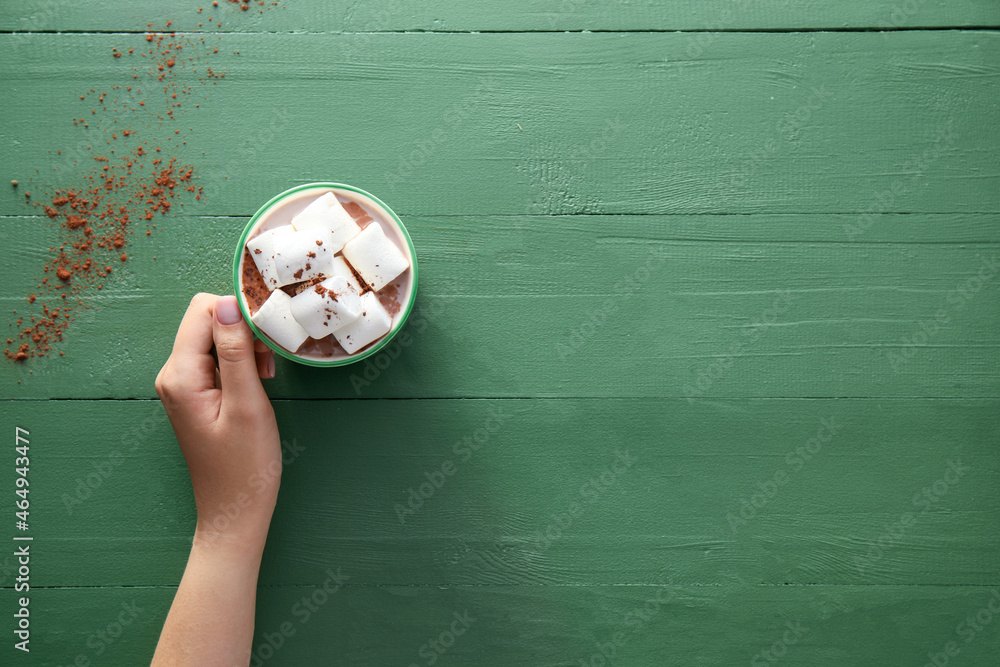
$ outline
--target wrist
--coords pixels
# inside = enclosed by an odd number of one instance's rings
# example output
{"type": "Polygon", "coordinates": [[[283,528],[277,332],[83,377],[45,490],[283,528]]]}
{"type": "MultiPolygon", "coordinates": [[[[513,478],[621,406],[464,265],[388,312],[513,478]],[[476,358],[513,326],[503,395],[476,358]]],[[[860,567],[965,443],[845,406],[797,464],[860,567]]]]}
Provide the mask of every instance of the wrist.
{"type": "Polygon", "coordinates": [[[208,547],[231,548],[238,550],[251,550],[262,551],[267,535],[273,510],[272,508],[254,508],[231,514],[217,513],[207,516],[200,512],[197,520],[194,537],[194,544],[208,547]]]}
{"type": "Polygon", "coordinates": [[[259,563],[266,540],[266,530],[257,532],[220,532],[209,529],[196,528],[192,543],[192,552],[216,555],[223,558],[228,562],[243,561],[250,563],[259,563]]]}

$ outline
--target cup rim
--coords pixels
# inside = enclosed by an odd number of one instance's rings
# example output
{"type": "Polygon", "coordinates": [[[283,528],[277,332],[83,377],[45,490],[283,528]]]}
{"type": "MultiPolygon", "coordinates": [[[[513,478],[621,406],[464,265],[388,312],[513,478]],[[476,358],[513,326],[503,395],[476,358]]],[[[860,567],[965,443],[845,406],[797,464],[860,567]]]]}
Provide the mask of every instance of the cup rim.
{"type": "Polygon", "coordinates": [[[316,367],[337,367],[352,364],[376,354],[392,340],[405,324],[413,308],[416,298],[418,279],[418,263],[414,246],[406,228],[394,211],[378,198],[365,190],[347,184],[332,182],[314,182],[295,186],[274,196],[258,209],[244,228],[234,256],[233,271],[233,283],[238,305],[244,319],[256,336],[277,354],[296,363],[316,367]],[[305,358],[289,352],[275,343],[252,322],[241,284],[240,267],[248,235],[262,216],[270,209],[288,196],[303,190],[321,188],[350,191],[364,196],[375,202],[396,224],[408,246],[411,260],[412,284],[410,295],[398,324],[380,340],[368,349],[358,354],[339,359],[326,360],[305,358]]]}

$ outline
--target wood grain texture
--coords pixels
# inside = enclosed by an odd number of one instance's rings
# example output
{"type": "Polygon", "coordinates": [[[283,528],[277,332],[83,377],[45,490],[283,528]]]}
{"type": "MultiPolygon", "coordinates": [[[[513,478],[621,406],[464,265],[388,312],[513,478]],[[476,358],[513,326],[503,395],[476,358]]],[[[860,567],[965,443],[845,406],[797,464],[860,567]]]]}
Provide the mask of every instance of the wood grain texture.
{"type": "Polygon", "coordinates": [[[145,30],[148,22],[161,27],[169,18],[177,30],[354,32],[363,31],[428,31],[701,30],[822,29],[870,28],[887,29],[1000,25],[1000,10],[992,0],[880,0],[828,3],[803,3],[784,0],[708,0],[694,4],[677,0],[644,0],[624,2],[609,0],[512,0],[502,5],[479,1],[439,0],[433,3],[417,4],[396,0],[380,3],[365,3],[354,0],[295,0],[258,15],[257,11],[244,13],[224,2],[222,8],[212,9],[210,2],[158,3],[151,0],[133,0],[125,6],[105,0],[85,3],[62,0],[29,0],[7,10],[0,19],[0,30],[38,31],[43,30],[145,30]],[[206,9],[202,14],[196,13],[200,4],[206,9]]]}
{"type": "MultiPolygon", "coordinates": [[[[264,588],[259,592],[254,655],[267,657],[263,664],[283,667],[318,664],[345,665],[428,664],[429,642],[448,630],[457,613],[473,619],[467,631],[439,655],[438,665],[536,665],[540,667],[579,667],[621,632],[615,664],[641,666],[658,664],[723,665],[768,664],[761,652],[781,643],[790,622],[800,633],[783,654],[780,664],[808,667],[827,664],[924,665],[928,653],[940,653],[947,641],[961,642],[961,661],[978,665],[990,665],[997,646],[996,629],[990,623],[967,644],[954,628],[995,598],[996,587],[851,586],[707,587],[677,585],[596,587],[450,586],[353,586],[351,580],[307,617],[302,599],[312,597],[328,575],[320,567],[308,586],[264,588]],[[291,633],[272,654],[265,648],[285,624],[291,633]]],[[[141,587],[126,589],[49,589],[36,592],[37,609],[49,619],[31,656],[32,666],[63,667],[82,654],[94,664],[123,665],[146,664],[151,654],[174,589],[141,587]],[[114,625],[126,606],[138,613],[111,644],[100,638],[119,631],[114,625]]],[[[2,659],[18,660],[9,644],[0,648],[2,659]]],[[[8,602],[7,592],[0,592],[0,602],[8,602]]]]}
{"type": "MultiPolygon", "coordinates": [[[[622,631],[621,664],[744,664],[782,638],[788,620],[808,629],[788,650],[789,665],[912,661],[957,639],[955,627],[985,607],[997,589],[996,531],[1000,478],[995,452],[1000,432],[997,401],[936,400],[878,401],[642,401],[404,401],[276,402],[282,433],[300,453],[288,462],[261,578],[256,646],[288,622],[295,630],[268,664],[310,664],[321,656],[334,664],[424,663],[419,648],[448,628],[455,612],[476,620],[445,663],[573,665],[622,631]],[[448,459],[459,469],[402,525],[392,506],[448,459]],[[790,479],[735,535],[724,517],[782,469],[790,479]],[[619,447],[637,459],[591,503],[581,496],[580,485],[606,471],[619,447]],[[483,427],[490,412],[509,415],[467,462],[453,452],[451,444],[483,427]],[[785,457],[816,435],[819,419],[831,420],[840,430],[797,471],[785,457]],[[968,469],[924,514],[911,498],[946,477],[949,459],[968,469]],[[536,538],[575,498],[587,506],[548,547],[536,538]],[[313,597],[330,571],[346,583],[306,617],[302,596],[313,597]],[[918,514],[914,524],[886,543],[886,531],[906,511],[918,514]],[[330,438],[330,423],[342,424],[343,438],[330,438]],[[358,426],[367,420],[380,425],[374,431],[358,426]]],[[[35,525],[33,597],[37,646],[30,664],[62,666],[82,654],[109,664],[133,664],[148,659],[185,559],[193,517],[184,468],[158,404],[152,401],[5,402],[3,428],[15,423],[31,428],[35,525]],[[123,606],[139,610],[113,643],[100,639],[123,613],[123,606]],[[102,478],[78,504],[59,502],[96,471],[102,478]]],[[[996,650],[998,634],[990,625],[962,649],[974,665],[996,650]]],[[[8,556],[0,604],[14,604],[8,556]]]]}
{"type": "MultiPolygon", "coordinates": [[[[178,121],[161,126],[127,112],[139,140],[168,143],[179,128],[208,195],[197,213],[247,216],[271,196],[298,183],[330,179],[359,185],[385,199],[400,215],[768,213],[995,213],[1000,211],[1000,172],[991,138],[998,135],[995,101],[1000,93],[1000,34],[993,32],[931,32],[779,34],[720,34],[698,59],[686,56],[682,34],[585,34],[225,35],[214,68],[227,73],[226,85],[204,87],[188,69],[176,74],[196,91],[178,121]],[[227,115],[210,109],[253,110],[252,119],[240,120],[235,141],[227,115]],[[332,127],[350,128],[349,133],[325,134],[332,127]],[[204,109],[187,108],[202,100],[204,109]]],[[[69,121],[92,111],[94,100],[79,101],[81,91],[132,84],[132,67],[143,59],[111,57],[111,49],[145,45],[142,35],[0,35],[2,86],[11,92],[0,128],[0,163],[35,190],[64,183],[79,169],[54,151],[92,144],[94,135],[69,121]]],[[[0,215],[20,215],[26,211],[19,195],[4,187],[0,193],[0,215]]]]}
{"type": "MultiPolygon", "coordinates": [[[[405,343],[380,358],[339,369],[310,369],[279,360],[279,377],[267,385],[271,397],[686,397],[997,396],[1000,264],[1000,218],[994,215],[880,215],[869,231],[851,241],[844,228],[856,223],[856,215],[748,216],[524,216],[442,217],[404,216],[421,261],[420,291],[405,343]]],[[[155,397],[152,381],[166,357],[180,316],[195,291],[232,292],[228,267],[245,218],[182,218],[161,224],[154,236],[135,239],[115,284],[100,293],[67,331],[63,359],[0,368],[0,386],[10,398],[155,397]]],[[[54,229],[48,218],[4,218],[0,227],[10,237],[14,267],[3,309],[31,312],[24,295],[33,292],[54,229]]]]}
{"type": "MultiPolygon", "coordinates": [[[[705,586],[852,585],[990,585],[1000,580],[995,519],[1000,508],[1000,402],[996,399],[774,400],[555,399],[549,400],[276,401],[275,405],[285,447],[282,489],[262,572],[262,585],[307,585],[322,568],[335,564],[350,572],[355,586],[457,585],[596,586],[657,584],[669,573],[677,584],[705,586]],[[907,512],[914,516],[883,548],[871,552],[907,512]]],[[[172,585],[183,569],[195,517],[185,466],[158,401],[6,401],[2,425],[11,431],[15,423],[32,431],[37,584],[47,587],[172,585]]],[[[0,477],[11,485],[13,470],[0,477]]]]}
{"type": "MultiPolygon", "coordinates": [[[[108,115],[193,164],[207,196],[160,220],[154,235],[130,240],[128,261],[68,330],[62,358],[0,367],[0,427],[32,430],[33,641],[29,660],[3,643],[0,664],[147,664],[186,558],[195,516],[187,472],[151,384],[194,291],[229,292],[232,248],[249,216],[273,194],[303,181],[340,180],[371,190],[403,216],[421,260],[420,292],[406,345],[359,367],[321,371],[280,363],[269,385],[287,453],[281,493],[261,571],[254,656],[268,665],[596,665],[620,632],[610,665],[922,665],[956,641],[955,664],[988,665],[1000,651],[1000,623],[986,605],[1000,596],[1000,456],[1000,300],[1000,171],[996,109],[1000,70],[1000,6],[992,0],[840,2],[602,2],[422,3],[297,2],[258,15],[223,6],[222,26],[197,26],[208,17],[151,2],[31,0],[0,14],[0,162],[22,189],[0,188],[0,235],[8,252],[0,308],[24,314],[57,230],[22,198],[80,182],[81,149],[102,136],[70,124],[94,105],[78,95],[131,82],[133,62],[110,53],[144,45],[145,23],[206,32],[225,85],[202,86],[188,69],[177,73],[195,92],[174,124],[130,112],[108,115]],[[476,619],[445,651],[429,649],[457,614],[476,619]],[[303,598],[315,597],[333,573],[345,583],[305,619],[303,598]]],[[[13,556],[0,556],[0,613],[15,609],[13,556]]],[[[0,469],[0,491],[13,485],[10,467],[0,469]]]]}

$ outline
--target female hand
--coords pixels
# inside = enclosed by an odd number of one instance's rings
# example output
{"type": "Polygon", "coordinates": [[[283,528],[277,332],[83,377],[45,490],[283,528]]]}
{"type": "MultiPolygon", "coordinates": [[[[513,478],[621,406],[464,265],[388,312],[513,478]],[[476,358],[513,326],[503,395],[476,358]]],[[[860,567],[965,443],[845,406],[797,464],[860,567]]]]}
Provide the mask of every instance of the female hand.
{"type": "Polygon", "coordinates": [[[280,440],[273,409],[258,377],[274,377],[274,357],[262,344],[255,346],[252,334],[241,316],[234,297],[199,294],[193,298],[181,322],[171,354],[155,380],[155,386],[172,425],[190,473],[197,511],[197,521],[189,560],[160,637],[152,665],[247,665],[251,654],[257,578],[264,545],[279,486],[281,466],[280,440]]]}
{"type": "Polygon", "coordinates": [[[274,354],[260,341],[255,341],[238,308],[235,297],[200,293],[193,298],[179,326],[172,353],[156,378],[155,386],[175,432],[191,476],[198,516],[197,530],[200,535],[216,537],[231,533],[238,537],[248,532],[266,531],[278,489],[281,463],[280,440],[273,409],[258,377],[274,377],[274,354]]]}

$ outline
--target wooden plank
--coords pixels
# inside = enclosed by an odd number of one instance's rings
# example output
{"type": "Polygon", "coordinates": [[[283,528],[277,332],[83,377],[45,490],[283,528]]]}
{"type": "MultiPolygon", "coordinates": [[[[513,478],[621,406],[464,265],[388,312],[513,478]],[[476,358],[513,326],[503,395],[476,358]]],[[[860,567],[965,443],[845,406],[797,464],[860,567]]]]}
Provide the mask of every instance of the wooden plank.
{"type": "MultiPolygon", "coordinates": [[[[857,216],[800,215],[796,216],[743,216],[735,227],[732,216],[582,216],[406,217],[421,263],[418,306],[408,327],[408,344],[370,362],[338,369],[309,369],[279,360],[278,377],[267,385],[272,398],[394,397],[613,396],[679,397],[998,396],[998,267],[1000,224],[996,215],[910,215],[878,217],[864,234],[849,235],[857,216]]],[[[246,219],[186,217],[162,221],[154,235],[133,240],[115,282],[88,299],[96,308],[78,312],[59,348],[66,356],[1,367],[1,395],[16,398],[154,397],[152,381],[169,352],[176,327],[191,295],[198,291],[231,292],[231,253],[246,219]]],[[[0,229],[10,242],[12,262],[7,295],[0,297],[8,322],[40,308],[24,301],[35,290],[56,230],[47,218],[0,218],[0,229]]]]}
{"type": "MultiPolygon", "coordinates": [[[[217,86],[203,86],[187,68],[175,74],[194,91],[178,121],[161,126],[141,114],[101,115],[107,128],[116,117],[135,126],[134,142],[189,142],[171,151],[194,165],[208,196],[196,206],[198,214],[248,215],[272,194],[304,181],[333,179],[360,185],[382,197],[402,215],[566,214],[964,212],[1000,212],[1000,173],[991,142],[995,100],[1000,92],[1000,34],[987,31],[901,33],[719,34],[698,58],[688,57],[683,34],[536,34],[226,35],[211,65],[228,76],[217,86]],[[234,124],[230,110],[255,109],[252,117],[234,124]],[[321,140],[333,127],[351,129],[321,140]]],[[[79,169],[68,156],[104,137],[100,130],[74,127],[70,120],[90,113],[95,101],[78,99],[85,90],[136,84],[135,98],[163,105],[160,89],[131,77],[139,56],[112,58],[111,48],[145,47],[142,35],[0,35],[0,46],[8,56],[0,66],[0,82],[11,94],[0,130],[0,161],[35,194],[79,181],[79,169]]],[[[25,214],[22,194],[1,188],[0,215],[25,214]]]]}
{"type": "Polygon", "coordinates": [[[183,7],[168,6],[148,0],[134,0],[126,7],[107,1],[80,3],[63,0],[29,0],[6,12],[0,20],[1,30],[145,30],[147,22],[162,27],[169,18],[176,30],[353,32],[364,31],[410,31],[685,30],[828,29],[863,28],[895,29],[920,27],[1000,25],[1000,11],[991,0],[915,0],[911,2],[881,0],[828,3],[789,3],[782,1],[708,0],[694,4],[676,0],[621,3],[608,0],[566,0],[559,2],[513,0],[502,7],[454,0],[417,4],[396,0],[372,5],[345,0],[281,2],[277,8],[243,13],[225,2],[215,10],[207,3],[192,2],[183,7]],[[200,3],[205,11],[197,14],[200,3]]]}
{"type": "MultiPolygon", "coordinates": [[[[997,587],[879,586],[771,586],[733,585],[702,587],[671,585],[629,587],[571,586],[423,587],[401,586],[375,587],[355,586],[349,578],[333,595],[318,595],[329,575],[321,567],[308,587],[264,587],[259,590],[253,665],[295,666],[313,664],[383,665],[394,664],[485,665],[577,666],[602,664],[600,647],[620,665],[662,664],[665,657],[687,665],[770,664],[762,651],[773,651],[783,665],[870,664],[925,664],[953,641],[963,664],[990,664],[1000,645],[995,618],[982,626],[974,620],[999,593],[997,587]],[[309,609],[303,599],[325,601],[309,609]],[[447,635],[456,619],[457,638],[447,635]]],[[[170,588],[46,589],[33,591],[31,665],[68,666],[79,655],[93,664],[144,664],[149,661],[174,591],[170,588]]],[[[25,658],[5,642],[0,657],[9,665],[25,658]]],[[[0,591],[0,604],[9,609],[15,603],[9,589],[0,591]]]]}
{"type": "MultiPolygon", "coordinates": [[[[194,166],[207,197],[178,205],[149,238],[129,239],[128,259],[72,326],[60,358],[0,369],[0,426],[31,429],[32,664],[146,664],[183,568],[194,518],[186,468],[151,386],[192,291],[228,292],[231,248],[248,216],[273,193],[307,180],[344,180],[382,195],[405,219],[421,257],[420,307],[409,327],[412,343],[367,365],[330,372],[282,365],[270,388],[285,441],[287,465],[261,574],[254,664],[448,665],[745,664],[940,664],[958,647],[962,664],[991,664],[1000,649],[994,602],[1000,598],[1000,495],[997,271],[1000,253],[1000,169],[996,157],[1000,6],[992,0],[876,0],[866,3],[507,2],[501,11],[471,3],[294,2],[259,15],[225,5],[222,26],[196,26],[205,16],[150,2],[32,0],[0,15],[1,161],[22,187],[0,190],[0,232],[10,256],[0,308],[24,314],[57,233],[22,197],[80,184],[88,144],[106,156],[114,119],[194,166]],[[183,66],[175,79],[195,89],[173,124],[152,120],[173,102],[110,49],[143,48],[145,22],[166,23],[220,46],[210,63],[227,78],[205,87],[183,66]],[[97,111],[88,130],[69,124],[95,105],[79,94],[131,84],[151,115],[97,111]],[[334,573],[346,583],[305,621],[303,605],[334,573]],[[475,618],[467,634],[430,651],[457,614],[475,618]],[[140,609],[126,627],[116,627],[130,604],[140,609]]],[[[14,558],[0,555],[0,609],[15,610],[14,558]]],[[[0,665],[25,661],[9,643],[0,649],[0,665]]]]}
{"type": "MultiPolygon", "coordinates": [[[[658,583],[666,568],[684,585],[986,585],[1000,581],[995,517],[1000,510],[1000,401],[991,400],[675,400],[557,400],[276,401],[286,460],[281,492],[262,571],[268,584],[309,584],[314,573],[334,563],[345,568],[356,585],[646,585],[658,583]]],[[[1,426],[28,428],[32,445],[31,490],[37,585],[49,587],[173,585],[180,579],[195,519],[185,466],[157,401],[5,401],[1,426]]]]}

